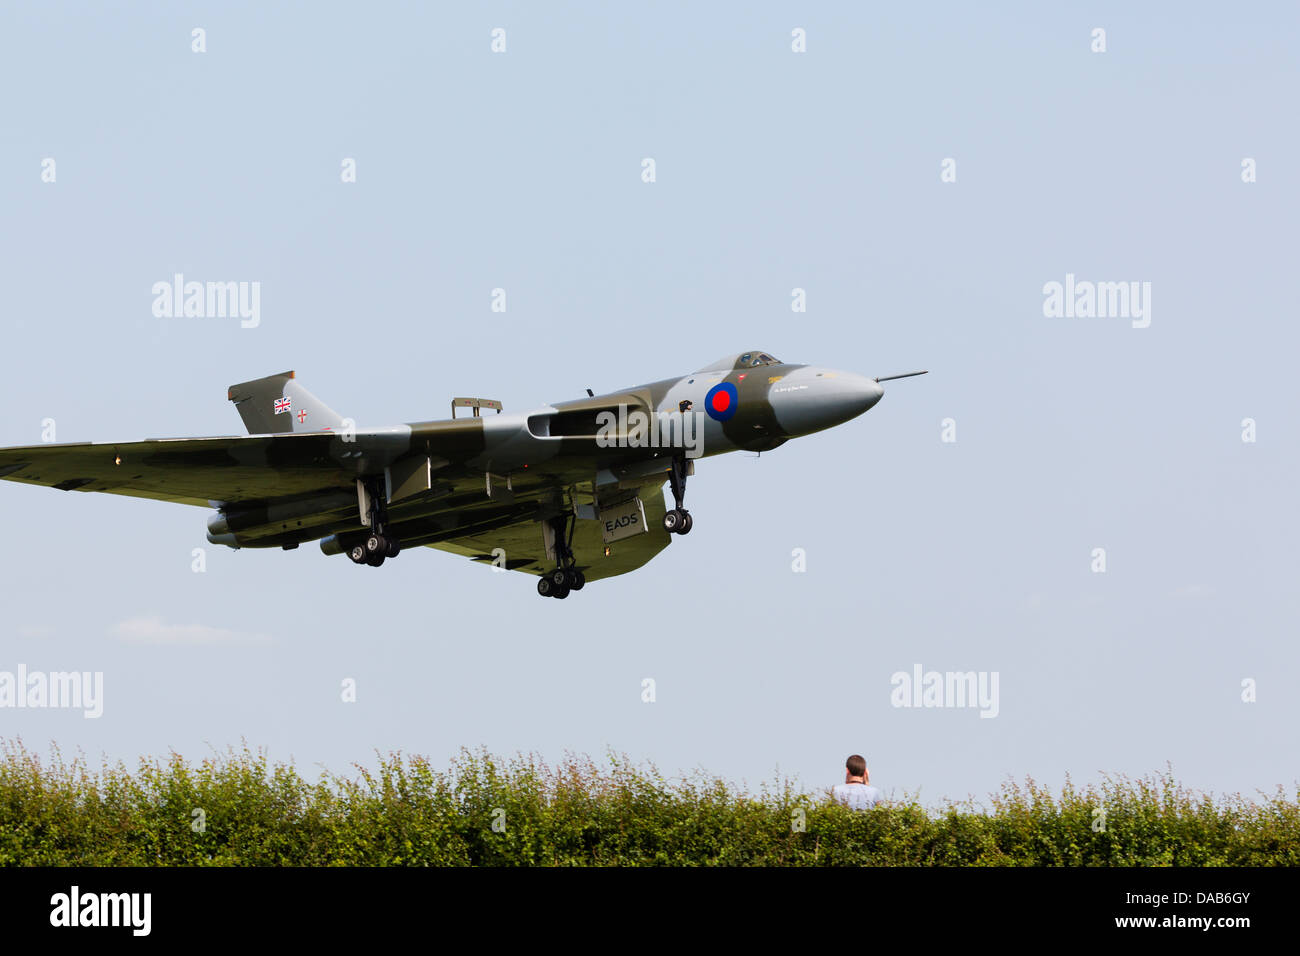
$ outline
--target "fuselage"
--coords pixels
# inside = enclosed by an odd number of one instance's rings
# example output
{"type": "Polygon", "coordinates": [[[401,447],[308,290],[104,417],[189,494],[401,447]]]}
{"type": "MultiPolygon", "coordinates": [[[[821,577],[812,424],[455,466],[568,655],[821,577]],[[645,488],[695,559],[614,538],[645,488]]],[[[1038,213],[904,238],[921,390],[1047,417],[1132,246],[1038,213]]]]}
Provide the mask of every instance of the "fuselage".
{"type": "Polygon", "coordinates": [[[879,401],[884,391],[876,381],[857,374],[819,366],[784,363],[756,351],[728,357],[700,371],[618,391],[550,405],[521,414],[488,415],[481,418],[484,442],[483,453],[470,462],[485,469],[544,468],[551,459],[595,458],[599,467],[683,451],[691,459],[740,450],[771,451],[789,439],[832,427],[864,413],[879,401]]]}

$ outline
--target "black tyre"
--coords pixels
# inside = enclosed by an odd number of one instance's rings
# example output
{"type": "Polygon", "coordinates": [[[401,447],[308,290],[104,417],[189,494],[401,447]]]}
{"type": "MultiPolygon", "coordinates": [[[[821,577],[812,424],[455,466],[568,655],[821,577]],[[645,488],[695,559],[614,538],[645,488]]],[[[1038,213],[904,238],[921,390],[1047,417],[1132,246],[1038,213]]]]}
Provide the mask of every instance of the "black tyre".
{"type": "Polygon", "coordinates": [[[676,509],[670,509],[665,514],[663,521],[663,526],[666,531],[670,533],[677,533],[682,520],[681,512],[676,509]]]}
{"type": "Polygon", "coordinates": [[[548,575],[555,589],[566,588],[569,586],[568,573],[567,569],[556,569],[548,575]]]}
{"type": "Polygon", "coordinates": [[[371,533],[365,540],[363,545],[368,555],[372,556],[385,554],[387,549],[387,541],[383,535],[371,533]]]}
{"type": "Polygon", "coordinates": [[[570,569],[568,573],[567,582],[569,588],[573,591],[580,591],[585,585],[585,575],[580,570],[574,569],[570,569]]]}
{"type": "Polygon", "coordinates": [[[555,589],[552,596],[558,599],[566,599],[570,592],[570,589],[567,585],[562,587],[555,589]]]}
{"type": "Polygon", "coordinates": [[[369,566],[376,567],[381,567],[385,560],[385,557],[383,553],[379,553],[370,556],[366,561],[369,566]]]}
{"type": "Polygon", "coordinates": [[[395,558],[400,554],[401,548],[400,541],[396,538],[390,535],[386,535],[387,544],[386,557],[391,558],[395,558]]]}
{"type": "Polygon", "coordinates": [[[543,576],[538,579],[537,590],[540,596],[547,597],[552,596],[554,589],[549,577],[543,576]]]}
{"type": "Polygon", "coordinates": [[[682,535],[688,534],[691,530],[693,526],[693,519],[689,512],[685,513],[678,533],[682,535]]]}
{"type": "Polygon", "coordinates": [[[364,546],[359,544],[350,549],[348,553],[351,560],[357,564],[366,564],[368,556],[365,551],[364,546]]]}

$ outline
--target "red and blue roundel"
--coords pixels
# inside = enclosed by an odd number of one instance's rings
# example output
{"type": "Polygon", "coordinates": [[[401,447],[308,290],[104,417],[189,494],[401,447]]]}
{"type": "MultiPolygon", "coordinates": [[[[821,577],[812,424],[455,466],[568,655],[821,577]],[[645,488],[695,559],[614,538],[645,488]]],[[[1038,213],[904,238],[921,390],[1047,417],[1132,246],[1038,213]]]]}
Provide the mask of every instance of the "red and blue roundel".
{"type": "Polygon", "coordinates": [[[738,408],[738,393],[735,385],[728,382],[721,382],[710,389],[705,398],[705,409],[710,418],[723,423],[733,417],[738,408]]]}

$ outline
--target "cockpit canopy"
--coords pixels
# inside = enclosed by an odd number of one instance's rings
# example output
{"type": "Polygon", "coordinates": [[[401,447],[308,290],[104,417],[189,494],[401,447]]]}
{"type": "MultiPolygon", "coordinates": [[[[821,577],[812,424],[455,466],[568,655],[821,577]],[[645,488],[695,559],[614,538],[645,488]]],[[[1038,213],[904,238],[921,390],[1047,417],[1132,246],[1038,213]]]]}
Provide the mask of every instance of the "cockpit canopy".
{"type": "Polygon", "coordinates": [[[768,353],[756,349],[738,354],[725,357],[698,371],[701,372],[720,371],[782,364],[779,359],[774,358],[768,353]]]}

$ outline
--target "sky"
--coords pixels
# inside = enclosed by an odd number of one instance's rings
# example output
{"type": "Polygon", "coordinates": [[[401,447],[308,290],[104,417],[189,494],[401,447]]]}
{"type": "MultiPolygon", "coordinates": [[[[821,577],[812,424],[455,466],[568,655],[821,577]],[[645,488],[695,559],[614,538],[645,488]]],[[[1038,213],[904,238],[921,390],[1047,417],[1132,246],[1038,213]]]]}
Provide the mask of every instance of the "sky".
{"type": "Polygon", "coordinates": [[[102,672],[102,712],[0,708],[0,736],[112,762],[175,751],[197,760],[245,742],[304,770],[342,771],[396,749],[444,764],[463,747],[543,756],[620,753],[672,775],[702,770],[751,789],[783,776],[814,790],[842,781],[845,756],[864,754],[875,786],[929,803],[985,797],[1007,779],[1085,783],[1166,770],[1192,788],[1250,796],[1296,785],[1300,684],[1296,401],[1297,8],[1290,4],[633,4],[6,4],[0,50],[0,280],[4,289],[0,445],[241,433],[226,386],[289,369],[324,402],[365,427],[446,417],[452,395],[491,396],[513,411],[687,373],[743,349],[874,376],[928,368],[930,375],[886,384],[886,397],[863,417],[757,457],[742,453],[701,460],[687,496],[695,527],[639,572],[594,584],[562,602],[539,599],[531,575],[503,574],[432,549],[411,550],[376,571],[318,551],[232,551],[206,543],[204,509],[0,482],[0,670],[102,672]],[[260,283],[259,320],[154,316],[154,282],[185,279],[260,283]],[[916,670],[996,676],[997,707],[900,706],[899,678],[916,670]],[[1049,316],[1045,287],[1072,282],[1137,282],[1146,315],[1049,316]]]}

